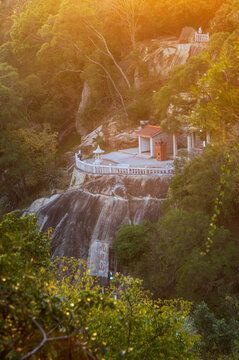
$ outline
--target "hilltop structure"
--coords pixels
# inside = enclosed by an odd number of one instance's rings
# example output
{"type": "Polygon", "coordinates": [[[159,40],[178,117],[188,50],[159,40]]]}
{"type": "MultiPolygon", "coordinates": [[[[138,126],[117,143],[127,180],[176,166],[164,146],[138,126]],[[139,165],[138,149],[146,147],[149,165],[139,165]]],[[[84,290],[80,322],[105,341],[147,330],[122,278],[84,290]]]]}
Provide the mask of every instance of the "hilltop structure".
{"type": "Polygon", "coordinates": [[[136,134],[138,137],[138,147],[134,148],[124,149],[105,154],[99,147],[93,152],[96,156],[82,161],[81,154],[75,153],[75,175],[74,185],[77,185],[78,172],[96,175],[123,175],[127,176],[144,175],[173,176],[174,172],[173,161],[178,153],[178,148],[185,151],[189,154],[200,154],[203,148],[210,140],[209,134],[204,140],[199,129],[191,126],[183,129],[179,132],[174,134],[168,134],[159,126],[148,125],[142,129],[137,129],[136,134]]]}
{"type": "Polygon", "coordinates": [[[181,32],[179,39],[179,44],[188,44],[196,42],[197,43],[205,43],[209,41],[210,37],[209,38],[209,33],[204,33],[203,34],[201,26],[198,30],[199,31],[195,31],[195,29],[191,27],[184,27],[181,32]]]}
{"type": "MultiPolygon", "coordinates": [[[[138,142],[139,146],[138,149],[139,154],[147,154],[151,157],[157,157],[158,161],[162,160],[160,155],[159,157],[159,153],[161,153],[161,146],[166,146],[166,153],[169,157],[174,154],[173,153],[173,136],[168,134],[164,132],[160,126],[156,126],[148,125],[145,128],[135,132],[138,136],[138,142]]],[[[166,155],[166,159],[164,156],[164,160],[168,160],[166,155]]]]}
{"type": "Polygon", "coordinates": [[[190,27],[184,27],[181,32],[178,42],[178,50],[183,50],[189,52],[189,56],[197,56],[202,50],[201,46],[203,47],[209,40],[210,38],[209,33],[204,33],[203,34],[201,26],[196,32],[194,28],[190,27]]]}

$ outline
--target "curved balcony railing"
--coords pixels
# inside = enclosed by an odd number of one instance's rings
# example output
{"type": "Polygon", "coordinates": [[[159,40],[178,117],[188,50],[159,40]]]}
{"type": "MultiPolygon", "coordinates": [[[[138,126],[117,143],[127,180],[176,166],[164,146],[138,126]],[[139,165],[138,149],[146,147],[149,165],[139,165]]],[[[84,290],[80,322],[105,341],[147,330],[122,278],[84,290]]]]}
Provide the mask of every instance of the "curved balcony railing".
{"type": "Polygon", "coordinates": [[[163,168],[142,167],[144,168],[136,167],[132,167],[126,164],[124,165],[103,165],[86,163],[78,158],[77,154],[75,154],[75,160],[76,168],[84,172],[89,173],[96,174],[115,175],[113,174],[120,175],[150,175],[169,176],[173,176],[174,172],[174,171],[173,167],[169,167],[162,169],[163,168]]]}

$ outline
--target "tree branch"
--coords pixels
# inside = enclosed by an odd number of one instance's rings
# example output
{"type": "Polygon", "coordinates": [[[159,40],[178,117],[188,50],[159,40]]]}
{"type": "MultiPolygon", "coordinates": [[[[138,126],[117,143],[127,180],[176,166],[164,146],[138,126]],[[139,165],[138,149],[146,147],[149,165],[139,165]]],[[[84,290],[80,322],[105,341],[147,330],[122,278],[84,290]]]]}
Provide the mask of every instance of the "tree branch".
{"type": "Polygon", "coordinates": [[[62,70],[58,72],[57,72],[55,76],[57,76],[62,73],[67,72],[82,73],[86,74],[86,72],[82,70],[78,69],[80,70],[68,69],[69,68],[62,70]]]}
{"type": "Polygon", "coordinates": [[[109,48],[105,38],[91,23],[87,23],[88,26],[94,31],[96,35],[103,43],[107,52],[106,54],[103,50],[102,50],[98,48],[98,47],[93,41],[91,38],[89,38],[92,42],[96,48],[97,48],[101,51],[106,55],[110,57],[114,63],[117,68],[120,72],[124,79],[129,89],[131,87],[130,83],[126,75],[120,66],[116,61],[112,53],[109,48]]]}
{"type": "MultiPolygon", "coordinates": [[[[48,342],[58,341],[63,340],[67,340],[73,337],[77,332],[78,331],[75,331],[71,334],[70,335],[62,336],[57,337],[47,338],[47,335],[39,323],[35,319],[31,318],[32,321],[40,331],[43,337],[43,338],[40,344],[36,347],[33,350],[22,357],[21,360],[24,360],[31,357],[33,355],[48,342]]],[[[51,330],[50,330],[48,334],[53,332],[54,331],[56,327],[55,327],[51,330]]],[[[94,356],[92,359],[96,359],[94,356]]],[[[57,325],[59,325],[58,323],[57,325]]]]}
{"type": "MultiPolygon", "coordinates": [[[[85,57],[91,62],[97,65],[106,73],[112,84],[115,90],[119,96],[121,101],[122,106],[124,110],[126,117],[128,117],[128,115],[124,101],[123,97],[116,85],[111,75],[105,67],[99,62],[89,57],[88,55],[84,54],[85,57]]],[[[80,48],[74,43],[74,45],[78,51],[82,52],[80,48]]]]}
{"type": "Polygon", "coordinates": [[[40,344],[34,349],[30,352],[23,356],[21,360],[24,360],[30,357],[38,351],[46,342],[47,338],[46,334],[40,325],[35,319],[31,318],[32,322],[36,325],[41,332],[43,337],[43,338],[40,344]]]}
{"type": "Polygon", "coordinates": [[[97,49],[104,54],[104,55],[109,57],[109,54],[105,52],[97,46],[93,39],[90,37],[87,38],[92,42],[92,43],[95,47],[97,49]]]}

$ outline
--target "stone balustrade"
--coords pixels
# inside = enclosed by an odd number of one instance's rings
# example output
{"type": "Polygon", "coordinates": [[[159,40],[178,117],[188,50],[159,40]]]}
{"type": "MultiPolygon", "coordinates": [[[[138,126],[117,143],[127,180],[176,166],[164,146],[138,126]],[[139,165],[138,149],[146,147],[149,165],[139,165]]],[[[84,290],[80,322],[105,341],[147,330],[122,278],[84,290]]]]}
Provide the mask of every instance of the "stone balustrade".
{"type": "Polygon", "coordinates": [[[195,36],[195,42],[198,42],[202,43],[210,41],[209,40],[209,35],[208,33],[206,34],[197,33],[196,31],[195,36]]]}
{"type": "Polygon", "coordinates": [[[158,168],[146,167],[133,167],[126,164],[124,165],[107,165],[91,164],[81,160],[78,157],[76,153],[75,155],[75,160],[76,168],[84,172],[89,173],[95,174],[114,175],[130,175],[134,176],[139,175],[148,175],[169,176],[173,176],[174,172],[174,171],[173,167],[158,168]]]}

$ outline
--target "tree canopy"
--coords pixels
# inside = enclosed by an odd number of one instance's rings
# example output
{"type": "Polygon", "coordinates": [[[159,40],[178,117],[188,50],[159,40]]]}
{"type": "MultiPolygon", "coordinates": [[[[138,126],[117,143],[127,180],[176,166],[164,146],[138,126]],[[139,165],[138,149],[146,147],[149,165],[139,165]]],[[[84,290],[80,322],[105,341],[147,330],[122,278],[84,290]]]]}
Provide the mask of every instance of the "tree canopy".
{"type": "Polygon", "coordinates": [[[57,359],[117,359],[123,357],[130,359],[156,359],[163,358],[177,359],[185,357],[189,359],[194,359],[193,346],[198,337],[190,334],[190,327],[186,323],[189,314],[190,304],[181,300],[167,301],[154,301],[146,291],[142,289],[141,281],[126,277],[116,275],[109,288],[104,290],[97,285],[81,261],[74,259],[57,259],[51,264],[49,253],[49,234],[41,234],[34,217],[18,218],[13,214],[8,214],[0,225],[0,291],[1,295],[0,352],[2,359],[52,358],[57,359]]]}

